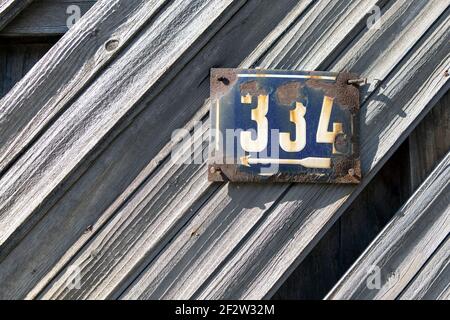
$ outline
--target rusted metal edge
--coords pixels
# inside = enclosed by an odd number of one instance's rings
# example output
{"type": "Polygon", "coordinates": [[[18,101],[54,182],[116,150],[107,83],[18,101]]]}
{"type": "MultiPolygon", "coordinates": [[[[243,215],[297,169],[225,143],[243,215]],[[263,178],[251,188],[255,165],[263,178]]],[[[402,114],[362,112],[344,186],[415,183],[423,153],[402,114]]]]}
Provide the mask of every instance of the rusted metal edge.
{"type": "MultiPolygon", "coordinates": [[[[244,183],[316,183],[333,184],[337,183],[346,184],[357,184],[361,182],[362,178],[359,143],[359,120],[360,98],[359,86],[366,83],[366,79],[361,79],[358,74],[347,72],[336,73],[336,81],[331,83],[312,78],[306,81],[307,86],[323,91],[325,95],[333,97],[339,107],[351,113],[352,133],[351,142],[345,142],[345,138],[339,135],[336,137],[335,148],[340,152],[341,144],[350,145],[352,149],[351,155],[336,155],[332,157],[332,165],[333,175],[318,173],[297,174],[279,173],[269,176],[254,175],[240,170],[242,164],[220,164],[210,163],[208,167],[208,180],[212,182],[229,182],[236,181],[244,183]]],[[[220,68],[222,69],[211,69],[211,102],[219,99],[233,88],[240,72],[249,72],[245,69],[220,68]]],[[[276,97],[281,104],[290,104],[291,100],[297,97],[289,91],[289,85],[285,95],[276,97]]],[[[258,86],[247,85],[242,89],[247,93],[258,93],[258,86]]],[[[286,72],[286,70],[258,70],[252,70],[253,74],[272,72],[286,72]]],[[[330,73],[311,71],[307,74],[319,77],[330,73]]]]}

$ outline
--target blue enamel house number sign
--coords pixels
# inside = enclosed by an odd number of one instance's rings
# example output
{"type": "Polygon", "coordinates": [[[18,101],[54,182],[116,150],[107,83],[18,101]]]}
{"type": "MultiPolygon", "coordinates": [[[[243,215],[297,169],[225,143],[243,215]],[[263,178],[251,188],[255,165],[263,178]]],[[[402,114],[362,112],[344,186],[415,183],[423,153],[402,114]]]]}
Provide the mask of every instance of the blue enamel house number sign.
{"type": "Polygon", "coordinates": [[[329,183],[359,183],[361,178],[358,137],[359,87],[351,81],[358,76],[348,73],[310,72],[269,70],[220,69],[211,69],[211,112],[209,174],[209,181],[256,182],[306,182],[329,183]]]}

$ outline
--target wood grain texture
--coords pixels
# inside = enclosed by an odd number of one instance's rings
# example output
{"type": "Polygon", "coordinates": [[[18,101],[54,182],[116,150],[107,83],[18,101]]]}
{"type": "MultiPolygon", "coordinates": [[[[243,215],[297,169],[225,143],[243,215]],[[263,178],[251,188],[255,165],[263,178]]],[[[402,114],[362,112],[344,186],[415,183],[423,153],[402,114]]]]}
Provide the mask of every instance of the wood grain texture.
{"type": "MultiPolygon", "coordinates": [[[[70,270],[62,275],[41,298],[48,299],[80,299],[85,298],[94,299],[115,298],[114,293],[121,287],[127,287],[127,273],[134,274],[139,269],[141,260],[153,259],[159,251],[163,249],[169,239],[174,236],[208,198],[218,186],[211,185],[204,177],[207,173],[203,166],[197,165],[195,170],[187,165],[181,165],[173,159],[154,173],[151,178],[138,191],[117,213],[102,231],[89,244],[77,258],[77,265],[82,270],[83,278],[81,288],[72,291],[66,286],[71,275],[70,270]],[[114,257],[118,252],[122,253],[120,260],[114,257]],[[124,235],[124,231],[128,236],[110,237],[114,235],[124,235]]],[[[187,151],[178,156],[193,156],[195,152],[207,153],[208,144],[200,140],[196,149],[192,150],[190,140],[183,148],[187,151]]],[[[208,132],[202,132],[201,135],[208,136],[208,132]]]]}
{"type": "Polygon", "coordinates": [[[450,148],[449,114],[450,110],[449,91],[431,110],[387,163],[324,237],[293,273],[274,296],[275,299],[323,299],[363,252],[400,208],[427,177],[450,148]]]}
{"type": "MultiPolygon", "coordinates": [[[[190,52],[179,60],[160,63],[173,47],[164,45],[162,58],[151,56],[149,26],[144,27],[108,67],[100,72],[37,141],[13,166],[17,171],[23,158],[25,169],[23,180],[27,184],[9,208],[20,208],[37,194],[39,204],[31,202],[33,216],[44,218],[1,260],[0,277],[3,297],[78,298],[264,298],[270,296],[370,180],[431,105],[449,86],[439,69],[449,64],[447,2],[391,2],[384,14],[387,22],[381,30],[365,30],[365,21],[375,1],[317,1],[312,4],[306,0],[296,7],[298,15],[290,15],[241,65],[271,67],[280,64],[307,69],[327,69],[340,70],[348,66],[368,76],[367,70],[378,78],[364,93],[362,130],[364,134],[366,179],[361,187],[317,186],[297,186],[211,185],[200,179],[206,165],[174,167],[167,158],[174,145],[168,141],[171,132],[180,122],[160,116],[174,99],[187,98],[187,115],[179,121],[190,131],[198,118],[207,121],[208,103],[198,109],[207,94],[207,73],[197,82],[185,75],[185,81],[204,90],[192,98],[183,95],[190,87],[175,75],[194,70],[213,61],[214,51],[204,51],[204,56],[196,54],[210,43],[211,37],[222,25],[176,52],[190,52]],[[82,290],[67,290],[67,269],[77,265],[82,271],[82,290]],[[173,66],[168,75],[154,67],[152,57],[160,65],[173,66]],[[283,48],[302,42],[312,50],[305,52],[302,46],[289,50],[283,48]],[[40,177],[29,179],[32,165],[40,177]],[[131,51],[136,54],[132,64],[125,58],[131,51]],[[145,120],[154,125],[155,129],[144,129],[145,120]],[[151,141],[150,151],[144,152],[141,147],[151,141]],[[168,85],[173,78],[182,89],[168,85]],[[139,112],[146,107],[154,113],[139,112]],[[127,75],[118,78],[118,69],[127,75]],[[391,31],[399,36],[394,39],[390,38],[391,31]],[[50,180],[57,184],[43,185],[50,180]],[[379,64],[385,57],[387,64],[379,64]],[[141,162],[139,154],[145,155],[141,162]]],[[[202,1],[186,1],[188,19],[202,1]]],[[[169,112],[181,117],[185,110],[176,105],[169,112]]],[[[184,25],[182,30],[169,29],[187,42],[184,25]]],[[[181,9],[166,5],[155,20],[168,11],[181,9]]],[[[207,138],[203,135],[194,140],[206,148],[207,138]]],[[[15,189],[11,188],[4,194],[11,195],[15,189]]],[[[209,26],[203,17],[195,16],[209,26]]]]}
{"type": "MultiPolygon", "coordinates": [[[[63,111],[80,90],[113,58],[141,26],[145,19],[149,19],[158,9],[158,4],[163,5],[162,1],[157,2],[127,1],[126,3],[118,1],[100,1],[87,17],[83,18],[84,22],[75,27],[60,41],[50,51],[14,89],[0,101],[0,133],[0,173],[9,167],[16,158],[24,152],[26,147],[37,138],[42,131],[54,120],[53,118],[63,111]],[[114,36],[123,37],[123,43],[114,50],[107,50],[104,44],[114,36]]],[[[3,245],[7,238],[15,231],[26,232],[26,228],[22,230],[17,228],[22,222],[31,217],[29,213],[7,217],[5,213],[6,207],[1,207],[0,212],[0,224],[6,223],[6,229],[1,228],[2,232],[0,244],[0,258],[10,250],[3,245]],[[8,219],[17,220],[9,223],[8,219]]],[[[8,182],[12,182],[7,176],[0,180],[0,185],[7,188],[8,182]]],[[[11,194],[2,190],[0,198],[5,201],[11,194]]],[[[23,181],[21,186],[25,187],[29,182],[23,181]]],[[[15,241],[11,241],[9,248],[13,247],[15,241]]],[[[18,174],[12,173],[15,177],[20,179],[18,174]]],[[[33,176],[38,179],[37,175],[33,176]]]]}
{"type": "MultiPolygon", "coordinates": [[[[269,43],[273,42],[272,41],[273,36],[271,36],[273,35],[269,36],[269,43]]],[[[229,214],[233,214],[233,215],[238,213],[238,211],[234,211],[229,214]]],[[[101,252],[106,252],[104,253],[108,252],[105,250],[101,250],[101,252]]],[[[203,110],[208,110],[207,109],[207,106],[206,104],[206,109],[204,107],[203,110]]],[[[290,20],[288,20],[288,22],[286,23],[290,24],[290,20]]],[[[244,62],[247,63],[251,63],[250,61],[246,61],[248,62],[244,62]]],[[[89,266],[85,268],[89,270],[88,268],[90,268],[89,266]]],[[[94,269],[92,272],[96,272],[94,269]]],[[[323,54],[326,55],[325,51],[323,54]]],[[[288,17],[288,19],[292,19],[289,17],[288,17]]],[[[190,232],[192,233],[192,229],[190,232]]],[[[58,290],[57,288],[54,290],[58,290]]],[[[254,62],[255,61],[251,62],[254,63],[254,62]]],[[[145,250],[144,247],[143,250],[145,250]]],[[[236,210],[238,209],[237,207],[236,210]]],[[[189,233],[188,231],[187,233],[189,233]]],[[[93,245],[92,247],[94,247],[93,245]]],[[[59,297],[61,297],[60,295],[59,297]]]]}
{"type": "MultiPolygon", "coordinates": [[[[331,292],[327,298],[332,299],[393,299],[397,298],[448,236],[450,232],[450,151],[438,166],[406,204],[401,208],[397,214],[331,292]],[[374,265],[381,270],[380,288],[367,287],[367,277],[374,265]]],[[[442,259],[442,254],[438,254],[437,260],[442,259]]],[[[443,287],[448,286],[448,278],[447,283],[443,283],[443,287]]]]}
{"type": "Polygon", "coordinates": [[[0,101],[0,158],[0,175],[4,172],[25,150],[54,120],[58,115],[64,111],[80,91],[119,53],[126,48],[131,37],[136,34],[145,22],[151,19],[165,2],[161,0],[147,1],[132,0],[126,2],[114,0],[115,1],[99,1],[87,16],[83,17],[79,24],[74,26],[33,69],[21,82],[16,88],[0,101]],[[106,45],[109,41],[115,39],[120,40],[114,50],[107,50],[106,45]]]}
{"type": "Polygon", "coordinates": [[[426,264],[408,285],[402,293],[398,297],[398,299],[405,300],[450,300],[450,239],[448,235],[447,238],[440,246],[426,264]]]}
{"type": "Polygon", "coordinates": [[[0,30],[2,30],[6,26],[23,10],[29,5],[31,4],[33,0],[2,0],[0,4],[0,30]]]}
{"type": "Polygon", "coordinates": [[[72,6],[77,6],[81,17],[95,4],[96,0],[35,0],[29,7],[24,10],[7,26],[0,32],[0,36],[12,37],[49,36],[62,36],[68,31],[69,27],[73,25],[75,21],[72,6]]]}
{"type": "MultiPolygon", "coordinates": [[[[267,189],[272,191],[272,195],[268,197],[264,190],[234,184],[225,186],[222,196],[210,200],[209,208],[199,213],[206,220],[209,215],[221,209],[215,206],[223,201],[236,204],[239,214],[233,224],[222,225],[219,218],[214,222],[209,222],[202,230],[206,235],[192,244],[183,240],[188,232],[177,237],[158,259],[151,264],[124,296],[124,298],[152,298],[153,293],[164,292],[163,298],[260,298],[270,294],[283,279],[283,272],[288,273],[297,258],[303,258],[309,249],[340,213],[338,209],[353,189],[342,187],[304,186],[296,185],[289,188],[285,197],[277,198],[287,190],[278,190],[279,186],[268,186],[267,189]],[[193,259],[189,265],[194,267],[180,269],[179,273],[167,275],[167,279],[156,280],[154,271],[166,266],[170,269],[179,268],[184,265],[184,259],[193,259]],[[199,257],[196,248],[202,244],[206,245],[215,238],[216,246],[222,246],[220,253],[199,257]],[[186,245],[193,247],[181,257],[170,255],[186,245]],[[243,232],[241,227],[237,233],[234,225],[251,226],[248,233],[243,232]],[[240,195],[245,192],[248,200],[242,201],[240,195]],[[255,203],[258,199],[262,202],[256,211],[255,203]],[[214,238],[209,236],[211,230],[217,230],[214,238]],[[219,233],[221,241],[217,239],[219,233]],[[252,223],[248,225],[250,218],[252,223]]],[[[402,97],[392,92],[390,96],[394,105],[402,106],[402,110],[408,111],[408,117],[401,118],[381,107],[379,100],[380,94],[373,95],[364,106],[370,111],[380,115],[380,123],[373,121],[365,133],[367,139],[366,144],[369,149],[379,143],[377,137],[384,134],[388,137],[380,141],[380,146],[389,149],[402,141],[414,125],[413,124],[432,99],[442,91],[446,81],[438,71],[445,63],[443,58],[448,57],[440,37],[446,29],[441,18],[441,26],[434,34],[428,33],[429,43],[422,41],[410,55],[400,50],[396,53],[408,58],[406,62],[400,66],[390,65],[378,65],[378,74],[384,71],[387,78],[378,92],[383,92],[385,88],[396,88],[395,92],[402,92],[402,97]],[[424,74],[432,74],[439,86],[426,87],[426,77],[418,78],[417,86],[423,86],[424,94],[420,99],[416,99],[417,88],[411,88],[411,82],[399,80],[407,74],[404,68],[416,76],[422,73],[424,61],[429,61],[429,50],[442,54],[429,65],[432,69],[427,70],[424,74]],[[409,92],[410,96],[406,99],[405,92],[409,92]],[[427,55],[423,60],[416,58],[427,55]],[[398,73],[389,74],[396,69],[398,73]]],[[[373,175],[383,163],[378,158],[370,169],[371,153],[365,153],[366,162],[373,175]]],[[[407,41],[412,48],[417,40],[417,30],[408,31],[416,36],[401,38],[399,45],[405,45],[402,41],[407,41]]],[[[231,210],[225,206],[221,215],[227,215],[231,210]]],[[[196,230],[196,225],[190,224],[185,229],[196,230]]],[[[367,59],[365,65],[372,67],[371,60],[367,59]]],[[[429,27],[421,26],[424,34],[429,27]]],[[[383,32],[375,33],[379,37],[383,32]]],[[[441,13],[446,10],[443,6],[441,13]]],[[[416,12],[410,14],[416,16],[416,12]]]]}
{"type": "MultiPolygon", "coordinates": [[[[218,280],[213,278],[211,288],[202,297],[233,297],[256,298],[270,296],[271,292],[284,276],[281,270],[285,269],[288,275],[290,270],[296,261],[301,260],[309,249],[327,228],[342,212],[351,201],[361,190],[361,186],[352,192],[352,197],[344,201],[350,190],[346,190],[341,187],[321,190],[317,186],[315,192],[311,190],[309,194],[318,198],[306,201],[302,199],[309,199],[300,186],[294,186],[282,201],[288,204],[273,211],[272,219],[267,219],[255,235],[248,239],[247,252],[235,256],[229,264],[230,268],[225,268],[219,273],[224,282],[217,284],[218,280]],[[257,255],[251,253],[251,247],[263,248],[261,253],[257,255]],[[281,229],[287,222],[294,227],[292,232],[281,229]],[[260,261],[269,261],[259,268],[254,267],[260,261]],[[242,285],[246,280],[250,283],[249,287],[242,285]],[[274,230],[282,230],[274,235],[274,230]],[[248,277],[243,282],[242,275],[248,277]],[[324,198],[319,197],[322,193],[324,198]]],[[[426,91],[419,90],[419,99],[415,98],[408,100],[403,93],[410,92],[412,98],[418,93],[416,85],[428,83],[428,78],[415,77],[414,81],[418,81],[413,85],[409,82],[409,88],[401,85],[408,83],[397,80],[401,78],[406,79],[409,71],[416,76],[424,70],[414,68],[422,61],[423,66],[425,61],[429,62],[428,58],[420,60],[420,57],[410,56],[409,61],[402,64],[402,68],[407,69],[406,73],[392,74],[392,78],[388,78],[381,92],[386,88],[396,88],[402,92],[401,96],[386,95],[391,101],[382,103],[378,100],[370,100],[366,110],[377,110],[370,107],[393,106],[404,105],[403,109],[408,116],[401,118],[393,114],[386,114],[386,109],[382,110],[383,115],[362,130],[363,162],[367,165],[372,159],[372,166],[369,177],[374,174],[383,163],[383,152],[388,152],[391,147],[395,148],[408,134],[414,126],[415,117],[419,117],[421,112],[438,93],[449,89],[440,71],[448,61],[448,53],[443,48],[438,34],[448,26],[437,32],[434,44],[436,51],[444,54],[434,62],[434,71],[425,74],[433,74],[433,80],[442,83],[436,87],[422,87],[426,91]],[[371,158],[376,152],[371,152],[371,148],[377,149],[376,157],[371,158]],[[431,89],[431,95],[425,94],[431,89]],[[378,136],[380,141],[375,142],[378,136]],[[420,105],[419,109],[413,110],[420,105]]],[[[424,44],[417,53],[424,54],[429,49],[428,44],[424,44]]],[[[376,99],[381,96],[377,93],[372,99],[376,99]]]]}
{"type": "MultiPolygon", "coordinates": [[[[144,109],[131,123],[126,123],[124,131],[114,140],[70,190],[50,209],[39,223],[0,265],[0,282],[3,288],[4,297],[23,297],[29,293],[29,297],[35,296],[59,271],[65,264],[116,212],[126,200],[170,153],[170,149],[164,147],[171,138],[172,131],[187,124],[196,113],[209,94],[209,71],[212,66],[238,65],[257,45],[262,52],[266,51],[261,42],[267,34],[272,33],[266,47],[270,47],[276,37],[275,32],[271,33],[277,23],[289,13],[307,5],[306,1],[293,10],[298,0],[277,2],[269,12],[262,1],[249,1],[227,22],[189,63],[156,95],[151,93],[144,96],[136,108],[144,109]],[[257,13],[262,18],[256,22],[250,18],[257,13]]],[[[131,237],[138,238],[140,234],[129,229],[131,237]]],[[[162,241],[169,241],[171,237],[163,235],[162,241]]],[[[169,192],[177,192],[174,187],[169,192]]],[[[139,254],[134,260],[139,261],[139,254]]]]}
{"type": "Polygon", "coordinates": [[[393,217],[411,195],[409,191],[409,178],[410,174],[409,167],[405,166],[409,153],[408,143],[406,140],[399,148],[343,214],[283,284],[272,298],[278,300],[322,300],[330,291],[393,217]]]}
{"type": "MultiPolygon", "coordinates": [[[[126,116],[140,99],[156,82],[161,79],[183,54],[195,54],[198,47],[193,51],[188,50],[230,5],[232,1],[188,1],[184,0],[173,3],[142,31],[139,38],[135,39],[121,55],[90,84],[89,88],[76,98],[65,111],[5,174],[0,181],[1,204],[0,209],[0,253],[5,254],[5,246],[9,247],[20,234],[28,230],[42,216],[36,211],[51,207],[58,198],[89,164],[89,156],[95,155],[94,150],[121,119],[126,116]]],[[[144,1],[141,14],[148,17],[153,7],[148,7],[150,2],[144,1]]],[[[91,17],[103,3],[99,1],[87,15],[91,17]]],[[[36,67],[28,75],[41,76],[36,67]]],[[[111,53],[115,47],[106,45],[103,49],[111,53]]],[[[11,94],[1,100],[8,107],[7,102],[11,94]]],[[[19,85],[14,88],[23,92],[23,87],[19,85]]],[[[46,57],[51,57],[52,50],[46,57]]],[[[126,28],[127,32],[134,28],[126,28]]],[[[108,5],[106,10],[112,9],[108,5]]],[[[28,128],[27,133],[33,131],[28,128]]]]}
{"type": "MultiPolygon", "coordinates": [[[[204,48],[154,101],[149,102],[147,109],[136,119],[131,127],[121,134],[120,143],[113,143],[104,159],[114,158],[118,160],[125,149],[130,156],[116,161],[112,168],[102,160],[93,168],[91,177],[84,179],[92,195],[82,195],[81,200],[93,216],[100,205],[92,205],[100,199],[114,202],[97,222],[93,226],[94,231],[101,229],[111,215],[116,214],[115,210],[121,206],[126,198],[134,192],[139,192],[140,184],[145,181],[159,163],[170,155],[171,150],[163,145],[169,141],[172,130],[186,125],[188,128],[191,117],[200,121],[203,115],[194,116],[209,94],[209,72],[211,66],[236,65],[257,46],[259,51],[264,52],[284,30],[272,31],[279,21],[285,17],[286,13],[298,12],[299,15],[309,2],[284,1],[272,6],[272,11],[267,11],[263,2],[257,1],[247,2],[204,48]],[[117,177],[113,177],[117,183],[122,183],[123,176],[129,176],[135,168],[142,169],[137,164],[149,162],[139,175],[131,184],[123,195],[111,194],[111,188],[106,188],[113,183],[98,172],[118,172],[117,177]],[[262,17],[257,22],[250,18],[255,15],[262,17]],[[158,124],[162,122],[166,123],[164,131],[158,124]],[[136,151],[130,150],[130,145],[135,145],[136,151]],[[260,42],[269,33],[267,41],[260,42]],[[94,183],[92,178],[94,174],[98,177],[94,183]],[[179,109],[178,105],[183,105],[183,109],[179,109]],[[136,136],[141,138],[136,143],[136,136]],[[146,146],[144,154],[142,145],[146,146]]],[[[97,240],[105,236],[102,231],[99,236],[94,238],[87,251],[97,248],[98,258],[102,262],[97,269],[92,269],[94,264],[88,263],[82,268],[86,273],[99,272],[109,266],[111,274],[117,274],[116,279],[107,283],[108,279],[94,279],[86,283],[86,287],[91,286],[95,290],[78,293],[67,291],[57,294],[65,296],[102,297],[109,295],[121,294],[117,284],[134,280],[136,269],[145,267],[157,250],[150,244],[159,241],[160,245],[167,244],[174,235],[166,234],[152,235],[153,240],[145,245],[135,254],[131,256],[125,255],[120,259],[108,262],[111,256],[107,252],[117,247],[127,246],[141,238],[147,237],[148,229],[140,230],[132,226],[119,232],[129,234],[121,239],[108,237],[101,243],[97,240]],[[128,261],[123,268],[118,268],[124,261],[128,261]]],[[[165,187],[167,195],[175,198],[180,191],[177,187],[186,179],[185,175],[172,177],[165,187]],[[179,181],[174,186],[173,181],[179,181]]],[[[170,221],[185,220],[197,211],[182,210],[173,212],[170,221]]],[[[141,212],[141,216],[163,216],[167,214],[164,208],[152,207],[151,212],[141,212]]],[[[55,290],[63,290],[58,282],[44,297],[56,297],[55,290]]],[[[83,244],[88,238],[82,239],[70,251],[83,248],[83,244]]],[[[61,215],[61,210],[69,211],[61,205],[51,216],[55,217],[61,215]]],[[[107,227],[117,228],[128,218],[124,218],[107,227]]],[[[198,202],[193,194],[184,202],[198,202]]],[[[146,200],[151,204],[158,197],[154,195],[146,200]]],[[[196,170],[195,166],[183,170],[194,170],[190,175],[194,175],[196,170]]],[[[130,210],[121,211],[120,215],[127,216],[130,210]]],[[[288,17],[285,23],[289,25],[292,21],[292,17],[288,17]]],[[[205,181],[197,182],[206,190],[205,181]]],[[[163,224],[158,227],[163,230],[169,225],[163,224]]],[[[76,197],[77,191],[73,191],[71,198],[76,197]]],[[[81,216],[83,212],[75,208],[81,216]]],[[[66,276],[63,269],[62,278],[66,276]]],[[[206,169],[202,168],[204,175],[206,169]]]]}

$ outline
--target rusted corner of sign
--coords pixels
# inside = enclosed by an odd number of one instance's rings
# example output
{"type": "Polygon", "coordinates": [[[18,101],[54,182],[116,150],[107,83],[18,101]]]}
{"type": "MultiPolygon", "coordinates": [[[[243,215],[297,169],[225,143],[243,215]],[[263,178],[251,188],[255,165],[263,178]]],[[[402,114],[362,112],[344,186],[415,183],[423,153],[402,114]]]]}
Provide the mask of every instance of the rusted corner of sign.
{"type": "Polygon", "coordinates": [[[360,91],[358,84],[349,84],[349,81],[361,78],[358,74],[347,72],[342,72],[337,75],[336,83],[332,84],[313,79],[307,81],[307,86],[324,91],[325,95],[333,97],[339,107],[350,112],[353,130],[350,142],[346,135],[337,135],[335,141],[334,146],[339,153],[343,154],[347,154],[351,153],[351,156],[338,155],[332,158],[332,167],[335,175],[330,180],[324,182],[335,183],[359,184],[362,179],[362,175],[360,157],[359,132],[360,91]],[[348,152],[350,147],[352,152],[348,152]]]}
{"type": "Polygon", "coordinates": [[[230,89],[232,89],[236,82],[237,78],[237,69],[226,68],[222,68],[218,69],[216,68],[212,68],[210,76],[211,100],[213,101],[218,99],[229,92],[230,89]]]}
{"type": "MultiPolygon", "coordinates": [[[[331,96],[339,107],[351,115],[352,131],[351,138],[344,134],[336,136],[334,148],[339,152],[332,156],[332,174],[314,173],[296,175],[288,174],[283,172],[264,176],[251,174],[242,170],[244,164],[224,164],[214,163],[215,159],[223,162],[222,155],[213,153],[208,166],[208,180],[212,182],[226,182],[230,181],[241,182],[287,183],[291,182],[298,183],[328,183],[357,184],[361,182],[362,178],[359,143],[359,124],[360,92],[358,84],[349,84],[349,80],[360,79],[357,74],[346,72],[336,73],[336,81],[332,83],[318,79],[324,72],[310,72],[310,75],[315,75],[319,77],[310,79],[302,84],[296,82],[288,83],[285,88],[281,88],[281,92],[277,91],[277,101],[282,105],[290,105],[298,91],[298,85],[307,86],[314,89],[323,91],[326,96],[331,96]]],[[[211,69],[211,101],[217,101],[230,92],[236,85],[239,73],[248,70],[234,69],[224,69],[211,69]]],[[[238,89],[254,94],[258,93],[258,81],[250,81],[245,83],[245,87],[238,89]]],[[[264,74],[274,70],[253,70],[251,72],[264,74]]]]}

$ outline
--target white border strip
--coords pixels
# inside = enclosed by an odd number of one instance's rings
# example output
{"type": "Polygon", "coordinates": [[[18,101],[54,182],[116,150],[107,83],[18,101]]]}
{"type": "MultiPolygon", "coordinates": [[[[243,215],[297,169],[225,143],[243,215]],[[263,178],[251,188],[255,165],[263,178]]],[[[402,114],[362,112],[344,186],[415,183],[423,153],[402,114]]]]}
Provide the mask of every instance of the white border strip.
{"type": "Polygon", "coordinates": [[[305,79],[314,79],[327,80],[331,80],[335,81],[337,77],[328,76],[308,75],[291,75],[271,74],[238,74],[237,76],[240,78],[284,78],[305,79]]]}

